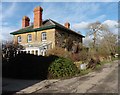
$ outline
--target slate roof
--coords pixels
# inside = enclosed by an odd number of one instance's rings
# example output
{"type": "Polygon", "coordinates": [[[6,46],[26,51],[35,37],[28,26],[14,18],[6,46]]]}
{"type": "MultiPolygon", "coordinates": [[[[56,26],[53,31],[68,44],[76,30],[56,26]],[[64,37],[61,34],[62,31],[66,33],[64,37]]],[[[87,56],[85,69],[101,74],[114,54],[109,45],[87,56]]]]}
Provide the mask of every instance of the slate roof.
{"type": "Polygon", "coordinates": [[[33,28],[33,25],[20,29],[16,31],[9,33],[13,35],[27,33],[32,32],[45,30],[50,29],[55,29],[53,28],[65,31],[70,33],[73,34],[83,37],[84,37],[84,36],[70,29],[69,29],[62,25],[50,19],[46,19],[48,20],[43,21],[42,26],[39,27],[41,28],[33,28]]]}

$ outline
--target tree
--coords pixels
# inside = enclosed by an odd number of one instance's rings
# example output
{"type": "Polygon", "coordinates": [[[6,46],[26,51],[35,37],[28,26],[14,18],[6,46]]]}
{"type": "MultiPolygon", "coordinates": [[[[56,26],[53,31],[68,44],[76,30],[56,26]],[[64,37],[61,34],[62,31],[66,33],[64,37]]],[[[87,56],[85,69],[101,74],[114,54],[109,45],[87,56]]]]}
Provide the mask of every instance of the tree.
{"type": "Polygon", "coordinates": [[[99,48],[98,52],[103,55],[107,55],[105,56],[110,55],[115,55],[113,54],[117,53],[117,48],[118,50],[117,46],[118,48],[117,39],[117,35],[112,33],[112,32],[109,31],[109,32],[104,33],[104,34],[101,40],[100,41],[99,46],[98,50],[99,48]]]}
{"type": "Polygon", "coordinates": [[[93,37],[93,42],[94,40],[93,45],[94,49],[96,45],[96,41],[98,37],[98,36],[102,36],[102,32],[106,32],[109,31],[107,25],[103,24],[98,21],[93,23],[90,23],[88,26],[89,31],[87,32],[87,36],[91,36],[92,34],[93,37]]]}
{"type": "Polygon", "coordinates": [[[10,41],[11,42],[8,42],[2,43],[2,56],[4,60],[8,60],[14,57],[15,57],[16,54],[17,56],[17,52],[18,52],[23,49],[24,49],[23,46],[17,43],[14,43],[10,41]]]}

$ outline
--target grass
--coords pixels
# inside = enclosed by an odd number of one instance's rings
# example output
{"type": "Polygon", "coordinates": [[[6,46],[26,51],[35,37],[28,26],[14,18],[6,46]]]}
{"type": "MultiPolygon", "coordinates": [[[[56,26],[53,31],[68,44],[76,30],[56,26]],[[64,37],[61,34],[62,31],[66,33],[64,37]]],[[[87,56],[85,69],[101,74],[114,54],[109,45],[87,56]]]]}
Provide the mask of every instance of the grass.
{"type": "Polygon", "coordinates": [[[112,58],[113,61],[118,60],[120,59],[120,57],[119,57],[112,58]]]}
{"type": "Polygon", "coordinates": [[[91,70],[93,69],[84,69],[86,70],[81,70],[80,75],[85,75],[93,71],[91,70]]]}

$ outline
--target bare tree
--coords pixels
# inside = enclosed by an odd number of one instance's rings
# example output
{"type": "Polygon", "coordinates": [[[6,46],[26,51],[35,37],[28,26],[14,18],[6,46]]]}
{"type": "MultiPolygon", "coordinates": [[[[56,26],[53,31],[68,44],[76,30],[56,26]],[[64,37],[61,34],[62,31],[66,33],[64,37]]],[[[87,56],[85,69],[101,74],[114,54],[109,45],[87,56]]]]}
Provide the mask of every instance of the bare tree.
{"type": "Polygon", "coordinates": [[[104,34],[104,35],[100,41],[99,47],[99,51],[100,53],[104,53],[105,54],[106,52],[106,55],[111,55],[109,54],[114,55],[116,53],[117,53],[118,46],[117,41],[117,35],[112,33],[113,32],[107,32],[105,33],[104,34]]]}
{"type": "Polygon", "coordinates": [[[2,56],[4,60],[8,60],[14,57],[17,53],[19,51],[23,49],[23,46],[18,44],[19,43],[14,43],[13,45],[13,42],[9,41],[11,42],[8,42],[2,43],[2,56]]]}
{"type": "Polygon", "coordinates": [[[98,36],[102,36],[102,32],[110,31],[108,30],[108,26],[99,22],[100,21],[95,21],[97,22],[92,23],[91,22],[88,26],[89,31],[88,31],[86,36],[91,36],[92,34],[93,37],[93,42],[94,40],[93,44],[93,47],[95,47],[97,38],[98,36]]]}

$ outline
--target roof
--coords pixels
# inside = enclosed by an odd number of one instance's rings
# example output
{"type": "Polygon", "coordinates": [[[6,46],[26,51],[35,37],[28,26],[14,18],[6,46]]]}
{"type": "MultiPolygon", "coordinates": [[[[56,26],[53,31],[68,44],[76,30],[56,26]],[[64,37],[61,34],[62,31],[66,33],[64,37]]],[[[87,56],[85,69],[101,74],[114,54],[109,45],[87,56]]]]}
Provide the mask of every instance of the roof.
{"type": "Polygon", "coordinates": [[[27,33],[39,31],[50,29],[54,29],[55,28],[56,29],[63,30],[72,34],[73,34],[84,37],[84,36],[68,28],[67,28],[64,26],[50,19],[46,19],[48,20],[43,21],[42,26],[39,28],[33,28],[33,25],[20,29],[16,31],[9,33],[13,35],[20,34],[27,33]]]}

